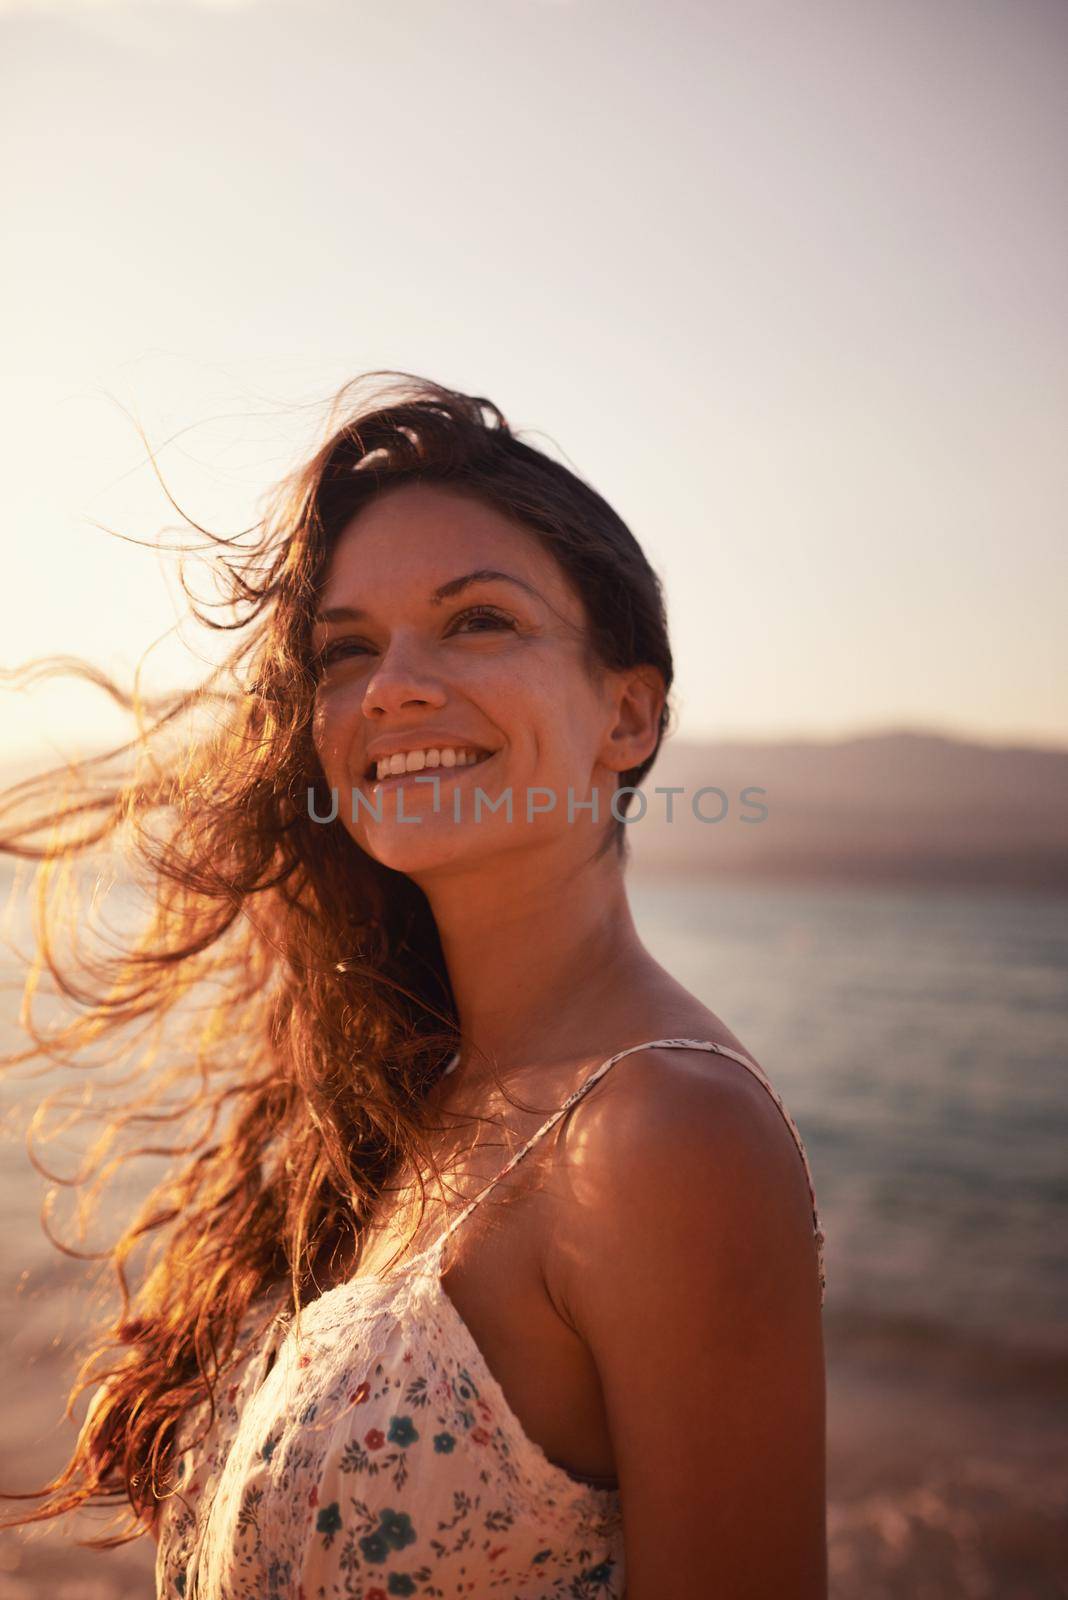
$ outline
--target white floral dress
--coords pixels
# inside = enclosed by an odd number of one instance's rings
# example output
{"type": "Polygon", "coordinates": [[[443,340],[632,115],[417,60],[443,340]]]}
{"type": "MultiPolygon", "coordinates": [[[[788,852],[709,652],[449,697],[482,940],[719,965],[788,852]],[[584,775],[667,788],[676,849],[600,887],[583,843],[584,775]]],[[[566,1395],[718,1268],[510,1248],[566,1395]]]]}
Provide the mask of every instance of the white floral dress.
{"type": "MultiPolygon", "coordinates": [[[[277,1314],[261,1340],[219,1384],[214,1419],[206,1401],[189,1410],[179,1430],[179,1488],[162,1506],[156,1571],[158,1600],[392,1600],[392,1596],[449,1597],[498,1594],[507,1600],[622,1600],[625,1575],[620,1491],[568,1472],[528,1437],[441,1282],[443,1247],[492,1184],[461,1212],[435,1243],[386,1276],[358,1276],[303,1308],[297,1325],[277,1314]]],[[[747,1066],[769,1090],[794,1135],[808,1175],[819,1261],[821,1304],[824,1296],[823,1239],[809,1164],[799,1132],[761,1068],[727,1047],[705,1041],[668,1039],[623,1050],[596,1069],[504,1167],[500,1179],[618,1059],[646,1047],[701,1048],[729,1056],[747,1066]]]]}

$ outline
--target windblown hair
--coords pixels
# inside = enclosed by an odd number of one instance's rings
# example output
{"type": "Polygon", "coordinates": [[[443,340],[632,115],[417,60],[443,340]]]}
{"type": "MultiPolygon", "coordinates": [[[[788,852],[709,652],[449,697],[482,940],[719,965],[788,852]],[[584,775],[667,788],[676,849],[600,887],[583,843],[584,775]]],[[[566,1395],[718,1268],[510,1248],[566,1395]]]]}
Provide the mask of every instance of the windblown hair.
{"type": "MultiPolygon", "coordinates": [[[[458,1041],[454,1000],[429,904],[414,883],[362,853],[339,821],[322,826],[330,801],[311,735],[318,669],[311,645],[314,606],[339,534],[374,497],[410,481],[448,485],[479,497],[540,537],[583,600],[591,659],[612,670],[651,664],[671,690],[672,666],[660,584],[631,533],[603,499],[565,467],[516,437],[494,404],[399,373],[372,373],[339,391],[320,449],[269,493],[255,527],[230,538],[195,527],[220,581],[220,599],[207,603],[185,588],[198,621],[236,636],[227,659],[194,690],[145,705],[90,666],[64,660],[38,664],[33,673],[78,672],[139,715],[131,743],[14,785],[0,805],[0,849],[38,863],[36,944],[22,1020],[30,1042],[7,1062],[43,1059],[85,1070],[94,1048],[134,1064],[125,1081],[148,1082],[132,1101],[107,1108],[103,1132],[74,1186],[99,1182],[146,1149],[170,1161],[164,1177],[103,1259],[117,1277],[117,1302],[74,1381],[66,1412],[88,1388],[94,1396],[67,1467],[30,1498],[44,1502],[10,1522],[35,1522],[88,1506],[116,1505],[121,1531],[88,1542],[105,1548],[135,1537],[154,1522],[159,1499],[172,1490],[175,1425],[190,1404],[214,1397],[222,1375],[240,1358],[250,1319],[282,1292],[298,1310],[360,1257],[371,1217],[399,1173],[434,1170],[426,1098],[458,1041]],[[118,860],[150,908],[139,931],[88,944],[79,930],[78,868],[98,873],[101,857],[118,860]],[[74,1010],[72,1019],[46,1028],[31,1002],[43,979],[74,1010]],[[152,1144],[111,1154],[128,1128],[154,1127],[152,1144]]],[[[623,850],[623,824],[611,823],[600,846],[623,850]]],[[[636,787],[656,754],[621,780],[636,787]]]]}

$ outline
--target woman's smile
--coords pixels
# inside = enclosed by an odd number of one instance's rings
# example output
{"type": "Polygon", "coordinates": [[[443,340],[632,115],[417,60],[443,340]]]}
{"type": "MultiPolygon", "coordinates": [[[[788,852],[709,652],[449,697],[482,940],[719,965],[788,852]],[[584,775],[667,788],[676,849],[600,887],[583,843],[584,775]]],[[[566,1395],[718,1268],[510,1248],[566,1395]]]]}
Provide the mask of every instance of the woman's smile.
{"type": "Polygon", "coordinates": [[[401,788],[407,779],[409,787],[417,791],[421,788],[436,793],[435,784],[428,780],[435,779],[438,783],[463,776],[472,769],[484,767],[497,753],[470,746],[435,746],[425,750],[413,751],[406,756],[399,754],[372,761],[363,780],[373,794],[401,788]],[[421,779],[418,786],[411,780],[421,779]]]}

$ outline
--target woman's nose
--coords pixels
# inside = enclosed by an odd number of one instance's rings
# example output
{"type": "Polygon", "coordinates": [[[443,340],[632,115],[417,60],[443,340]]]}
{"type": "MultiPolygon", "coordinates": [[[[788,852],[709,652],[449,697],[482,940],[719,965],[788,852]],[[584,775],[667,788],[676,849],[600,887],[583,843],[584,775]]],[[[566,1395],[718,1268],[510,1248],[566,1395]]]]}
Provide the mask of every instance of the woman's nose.
{"type": "Polygon", "coordinates": [[[446,701],[446,695],[439,679],[431,672],[427,663],[420,663],[418,652],[410,648],[391,646],[381,658],[366,685],[362,706],[365,716],[373,717],[397,712],[409,707],[442,707],[446,701]]]}

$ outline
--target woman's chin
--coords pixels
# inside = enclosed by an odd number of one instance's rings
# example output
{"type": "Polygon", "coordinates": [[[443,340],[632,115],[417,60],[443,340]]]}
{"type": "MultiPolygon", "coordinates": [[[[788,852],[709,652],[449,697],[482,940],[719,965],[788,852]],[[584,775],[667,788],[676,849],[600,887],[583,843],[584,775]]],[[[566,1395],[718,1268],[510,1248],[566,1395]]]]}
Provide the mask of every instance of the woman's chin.
{"type": "Polygon", "coordinates": [[[457,824],[442,816],[430,816],[416,820],[399,821],[385,816],[381,822],[364,823],[356,839],[364,852],[385,867],[415,877],[464,862],[483,863],[499,842],[493,838],[495,829],[469,822],[457,824]]]}

